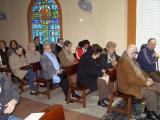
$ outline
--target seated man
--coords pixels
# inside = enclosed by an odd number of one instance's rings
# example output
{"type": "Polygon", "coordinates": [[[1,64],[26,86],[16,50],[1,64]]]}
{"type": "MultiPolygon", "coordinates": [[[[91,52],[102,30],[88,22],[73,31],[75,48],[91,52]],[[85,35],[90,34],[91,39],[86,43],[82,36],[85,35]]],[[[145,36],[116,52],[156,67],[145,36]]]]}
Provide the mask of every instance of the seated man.
{"type": "Polygon", "coordinates": [[[160,73],[157,69],[156,71],[156,63],[158,59],[158,55],[156,54],[154,50],[156,46],[156,39],[154,38],[150,38],[147,43],[148,44],[143,44],[141,47],[141,49],[139,53],[138,54],[137,61],[139,64],[141,68],[145,73],[149,75],[149,77],[153,79],[153,81],[160,82],[160,73]]]}
{"type": "Polygon", "coordinates": [[[20,120],[20,119],[13,116],[11,114],[13,111],[16,105],[19,101],[20,97],[20,92],[14,85],[11,81],[12,80],[8,80],[8,78],[2,73],[0,73],[0,120],[20,120]]]}
{"type": "Polygon", "coordinates": [[[138,54],[137,49],[135,45],[129,45],[125,52],[124,52],[122,57],[120,59],[117,64],[117,71],[118,89],[122,92],[131,95],[132,95],[137,98],[143,98],[146,100],[147,116],[147,117],[152,119],[155,120],[160,119],[160,118],[156,113],[158,110],[158,105],[157,96],[156,92],[159,92],[160,87],[159,83],[153,82],[154,81],[145,74],[143,72],[138,64],[135,59],[135,56],[138,54]]]}

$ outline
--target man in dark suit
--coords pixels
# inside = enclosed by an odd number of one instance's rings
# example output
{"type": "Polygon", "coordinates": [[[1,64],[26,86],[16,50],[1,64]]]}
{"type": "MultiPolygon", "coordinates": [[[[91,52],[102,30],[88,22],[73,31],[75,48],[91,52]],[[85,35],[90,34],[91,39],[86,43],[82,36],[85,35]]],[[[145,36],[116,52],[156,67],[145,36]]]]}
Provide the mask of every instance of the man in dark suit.
{"type": "Polygon", "coordinates": [[[9,48],[7,47],[6,46],[6,42],[4,40],[0,40],[0,52],[1,62],[0,60],[1,63],[0,64],[3,65],[8,65],[8,59],[7,52],[9,48]]]}
{"type": "Polygon", "coordinates": [[[56,46],[56,50],[57,54],[62,50],[63,46],[63,39],[62,38],[58,38],[57,41],[56,46]]]}
{"type": "Polygon", "coordinates": [[[37,35],[34,39],[34,42],[36,46],[36,50],[40,52],[41,56],[43,53],[43,45],[41,44],[40,43],[39,37],[37,35]]]}

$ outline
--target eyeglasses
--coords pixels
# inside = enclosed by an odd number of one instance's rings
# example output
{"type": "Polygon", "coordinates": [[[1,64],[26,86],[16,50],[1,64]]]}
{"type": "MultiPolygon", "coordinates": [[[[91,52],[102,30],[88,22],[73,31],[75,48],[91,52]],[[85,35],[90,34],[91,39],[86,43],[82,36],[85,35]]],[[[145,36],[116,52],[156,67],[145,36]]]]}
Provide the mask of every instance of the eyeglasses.
{"type": "Polygon", "coordinates": [[[68,46],[70,48],[73,46],[68,46]]]}
{"type": "Polygon", "coordinates": [[[139,53],[137,51],[133,51],[135,52],[131,52],[137,54],[139,53]]]}

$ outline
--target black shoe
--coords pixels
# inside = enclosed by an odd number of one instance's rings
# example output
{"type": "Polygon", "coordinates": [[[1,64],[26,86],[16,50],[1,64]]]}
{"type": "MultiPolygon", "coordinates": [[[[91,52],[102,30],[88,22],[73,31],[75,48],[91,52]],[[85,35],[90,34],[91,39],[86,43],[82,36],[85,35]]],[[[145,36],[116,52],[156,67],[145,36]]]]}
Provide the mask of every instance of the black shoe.
{"type": "Polygon", "coordinates": [[[152,120],[160,120],[158,117],[157,119],[157,115],[153,112],[151,112],[147,111],[147,115],[146,118],[148,118],[152,120]]]}
{"type": "Polygon", "coordinates": [[[98,106],[105,107],[107,107],[107,104],[103,101],[98,101],[98,106]]]}
{"type": "Polygon", "coordinates": [[[80,98],[79,94],[78,96],[74,91],[72,94],[72,97],[79,98],[80,98]]]}

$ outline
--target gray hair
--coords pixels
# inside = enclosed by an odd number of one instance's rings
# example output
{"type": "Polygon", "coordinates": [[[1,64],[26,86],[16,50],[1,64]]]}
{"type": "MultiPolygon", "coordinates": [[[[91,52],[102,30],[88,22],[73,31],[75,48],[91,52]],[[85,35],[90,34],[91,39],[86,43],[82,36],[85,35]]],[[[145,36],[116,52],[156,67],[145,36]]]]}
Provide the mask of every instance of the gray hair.
{"type": "Polygon", "coordinates": [[[44,43],[43,45],[43,49],[44,49],[48,46],[52,47],[51,46],[50,43],[44,43]]]}
{"type": "Polygon", "coordinates": [[[28,49],[30,52],[30,48],[33,46],[35,46],[35,43],[34,42],[30,42],[28,45],[28,49]]]}

